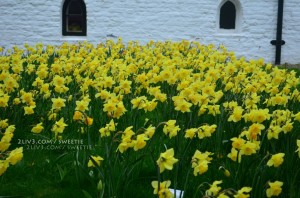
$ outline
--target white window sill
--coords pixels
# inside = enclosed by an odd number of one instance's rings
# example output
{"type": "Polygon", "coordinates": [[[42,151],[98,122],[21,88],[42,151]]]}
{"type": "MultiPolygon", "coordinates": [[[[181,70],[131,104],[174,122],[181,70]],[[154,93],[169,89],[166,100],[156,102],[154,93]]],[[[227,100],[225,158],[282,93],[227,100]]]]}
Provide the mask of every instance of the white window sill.
{"type": "Polygon", "coordinates": [[[87,36],[62,36],[61,39],[61,41],[86,41],[87,40],[87,36]]]}
{"type": "Polygon", "coordinates": [[[242,36],[242,32],[240,30],[236,29],[217,29],[217,31],[215,35],[230,36],[242,36]]]}

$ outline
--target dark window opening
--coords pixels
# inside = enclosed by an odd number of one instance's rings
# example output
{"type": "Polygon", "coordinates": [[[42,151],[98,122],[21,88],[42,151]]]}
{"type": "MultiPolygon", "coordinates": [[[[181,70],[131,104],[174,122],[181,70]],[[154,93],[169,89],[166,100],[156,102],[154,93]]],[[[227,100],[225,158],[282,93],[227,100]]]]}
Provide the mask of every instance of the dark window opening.
{"type": "Polygon", "coordinates": [[[85,3],[81,0],[66,0],[64,3],[63,8],[62,33],[63,35],[78,36],[86,36],[86,28],[87,30],[86,23],[86,8],[85,3]]]}
{"type": "Polygon", "coordinates": [[[236,8],[234,4],[230,1],[227,1],[227,2],[223,4],[220,10],[220,28],[223,29],[235,29],[236,15],[236,8]]]}

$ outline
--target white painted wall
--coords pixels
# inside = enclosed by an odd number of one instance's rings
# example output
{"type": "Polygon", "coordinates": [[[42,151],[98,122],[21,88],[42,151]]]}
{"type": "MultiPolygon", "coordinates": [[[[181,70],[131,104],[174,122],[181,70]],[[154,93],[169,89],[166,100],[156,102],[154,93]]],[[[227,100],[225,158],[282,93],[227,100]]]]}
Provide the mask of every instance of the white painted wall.
{"type": "MultiPolygon", "coordinates": [[[[275,46],[271,45],[270,41],[276,39],[277,11],[278,0],[232,0],[240,3],[240,22],[236,31],[222,31],[218,29],[218,21],[219,7],[223,0],[153,0],[149,1],[143,0],[85,0],[87,11],[87,37],[62,36],[61,23],[62,7],[64,0],[0,0],[0,46],[4,46],[8,48],[14,45],[22,45],[25,43],[33,44],[40,42],[47,44],[60,44],[66,41],[71,42],[81,40],[86,40],[96,44],[106,40],[110,34],[120,37],[126,42],[130,40],[138,40],[142,43],[147,43],[150,39],[157,40],[172,40],[177,41],[182,39],[195,40],[205,44],[213,43],[217,45],[224,44],[228,49],[232,50],[239,56],[244,56],[248,59],[262,57],[268,62],[274,62],[275,58],[275,46]]],[[[282,63],[286,62],[291,63],[300,63],[300,0],[290,0],[285,2],[284,8],[283,35],[283,39],[287,42],[282,48],[282,63]]]]}

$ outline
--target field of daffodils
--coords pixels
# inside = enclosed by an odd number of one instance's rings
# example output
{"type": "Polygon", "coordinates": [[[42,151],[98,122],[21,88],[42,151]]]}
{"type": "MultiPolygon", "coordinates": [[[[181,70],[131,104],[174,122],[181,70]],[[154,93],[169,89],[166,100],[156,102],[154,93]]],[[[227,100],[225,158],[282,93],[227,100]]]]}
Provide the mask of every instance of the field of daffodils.
{"type": "Polygon", "coordinates": [[[299,71],[282,69],[267,63],[263,59],[251,60],[242,57],[238,58],[223,46],[203,45],[197,42],[182,41],[150,42],[142,46],[136,41],[125,43],[120,39],[116,41],[109,40],[96,46],[86,42],[74,44],[66,43],[59,46],[40,44],[9,49],[0,48],[0,196],[49,197],[156,197],[163,198],[180,197],[227,198],[300,197],[300,86],[299,71]]]}

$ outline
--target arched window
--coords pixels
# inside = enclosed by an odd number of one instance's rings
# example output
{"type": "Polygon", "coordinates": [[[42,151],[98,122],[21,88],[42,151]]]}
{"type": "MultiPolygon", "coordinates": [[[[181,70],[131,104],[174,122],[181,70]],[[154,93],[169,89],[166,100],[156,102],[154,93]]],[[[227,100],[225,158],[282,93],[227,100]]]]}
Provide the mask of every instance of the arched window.
{"type": "Polygon", "coordinates": [[[63,5],[62,16],[62,34],[66,36],[86,36],[87,29],[86,20],[86,8],[85,3],[81,0],[65,0],[65,1],[63,5]]]}
{"type": "Polygon", "coordinates": [[[221,29],[235,29],[236,27],[236,7],[231,1],[227,1],[221,6],[220,11],[220,17],[219,24],[221,29]]]}

